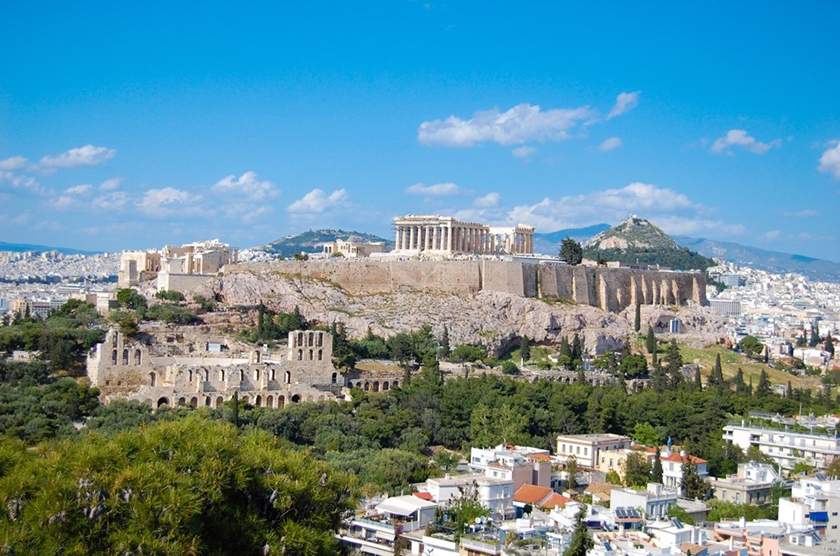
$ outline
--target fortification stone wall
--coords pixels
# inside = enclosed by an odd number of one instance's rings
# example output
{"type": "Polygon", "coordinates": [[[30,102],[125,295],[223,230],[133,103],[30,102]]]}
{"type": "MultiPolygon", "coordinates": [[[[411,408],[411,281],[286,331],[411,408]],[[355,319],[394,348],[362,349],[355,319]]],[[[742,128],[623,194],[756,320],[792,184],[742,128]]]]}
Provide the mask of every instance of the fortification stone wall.
{"type": "Polygon", "coordinates": [[[291,277],[295,276],[328,281],[355,295],[368,295],[412,291],[435,292],[450,294],[470,294],[486,291],[549,299],[569,299],[579,304],[598,307],[605,311],[617,312],[639,303],[645,305],[686,305],[692,302],[698,305],[707,305],[704,276],[698,273],[640,270],[600,267],[590,267],[503,261],[486,259],[457,261],[379,260],[282,261],[275,263],[252,263],[230,266],[227,272],[241,272],[252,268],[256,271],[268,271],[291,277]]]}

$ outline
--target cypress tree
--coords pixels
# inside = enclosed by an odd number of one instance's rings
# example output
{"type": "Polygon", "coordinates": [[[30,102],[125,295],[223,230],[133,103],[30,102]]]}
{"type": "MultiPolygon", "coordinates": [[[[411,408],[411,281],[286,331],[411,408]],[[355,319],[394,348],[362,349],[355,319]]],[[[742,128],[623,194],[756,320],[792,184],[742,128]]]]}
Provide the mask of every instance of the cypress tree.
{"type": "Polygon", "coordinates": [[[834,342],[832,337],[830,333],[826,337],[824,346],[824,350],[829,353],[831,358],[833,358],[835,353],[834,342]]]}
{"type": "Polygon", "coordinates": [[[816,347],[819,342],[819,333],[818,326],[816,323],[812,326],[809,343],[809,347],[816,347]]]}
{"type": "Polygon", "coordinates": [[[786,398],[788,399],[792,399],[793,397],[793,390],[791,381],[789,380],[787,383],[786,398]]]}
{"type": "Polygon", "coordinates": [[[694,383],[694,388],[698,391],[702,391],[702,384],[701,373],[699,368],[697,368],[696,370],[695,368],[694,383]]]}
{"type": "Polygon", "coordinates": [[[583,353],[581,340],[578,334],[579,333],[575,333],[571,347],[572,361],[579,360],[582,358],[582,353],[583,353]]]}
{"type": "Polygon", "coordinates": [[[561,339],[560,354],[561,356],[566,355],[571,362],[572,358],[572,350],[567,338],[565,336],[561,339]]]}
{"type": "Polygon", "coordinates": [[[762,369],[758,385],[756,389],[756,397],[765,397],[771,394],[771,387],[766,369],[762,369]]]}
{"type": "Polygon", "coordinates": [[[593,539],[584,521],[586,513],[586,506],[582,504],[576,517],[576,521],[574,531],[570,543],[562,556],[586,556],[589,551],[593,549],[594,543],[593,539]]]}
{"type": "Polygon", "coordinates": [[[448,327],[444,325],[440,343],[440,354],[443,359],[449,356],[451,350],[449,334],[448,327]]]}
{"type": "Polygon", "coordinates": [[[651,354],[656,354],[656,340],[654,332],[651,325],[648,328],[646,339],[646,347],[647,351],[651,354]]]}
{"type": "Polygon", "coordinates": [[[641,326],[641,303],[637,300],[635,308],[635,313],[634,328],[635,332],[639,333],[641,326]]]}
{"type": "Polygon", "coordinates": [[[663,483],[663,468],[662,466],[660,449],[657,445],[656,450],[655,457],[652,469],[652,481],[658,483],[663,483]]]}
{"type": "Polygon", "coordinates": [[[520,352],[521,358],[523,362],[530,360],[531,356],[531,352],[530,343],[527,336],[523,336],[521,340],[520,347],[520,352]]]}

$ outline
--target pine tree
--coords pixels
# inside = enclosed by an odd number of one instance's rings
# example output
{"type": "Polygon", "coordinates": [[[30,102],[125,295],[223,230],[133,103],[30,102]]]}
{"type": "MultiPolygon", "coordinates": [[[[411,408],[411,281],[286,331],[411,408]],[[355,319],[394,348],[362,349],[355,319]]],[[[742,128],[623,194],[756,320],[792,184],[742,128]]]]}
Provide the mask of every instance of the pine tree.
{"type": "Polygon", "coordinates": [[[647,351],[651,354],[655,354],[657,345],[655,335],[652,326],[649,325],[646,338],[646,347],[647,351]]]}
{"type": "Polygon", "coordinates": [[[563,556],[586,556],[589,551],[593,549],[594,545],[594,541],[584,521],[586,514],[586,506],[582,504],[576,517],[576,521],[574,531],[569,546],[564,552],[563,556]]]}
{"type": "Polygon", "coordinates": [[[449,332],[448,328],[445,324],[444,326],[440,342],[440,354],[441,358],[447,358],[451,351],[449,332]]]}
{"type": "Polygon", "coordinates": [[[720,388],[724,386],[725,382],[723,377],[721,361],[720,353],[717,353],[714,367],[710,376],[709,384],[720,388]]]}
{"type": "Polygon", "coordinates": [[[745,383],[742,369],[739,367],[734,378],[732,382],[735,386],[735,390],[737,394],[743,394],[746,390],[746,383],[745,383]]]}
{"type": "Polygon", "coordinates": [[[635,307],[634,331],[638,333],[641,327],[641,303],[637,300],[635,307]]]}
{"type": "Polygon", "coordinates": [[[559,254],[559,258],[571,266],[575,266],[581,263],[583,258],[583,250],[579,242],[578,242],[568,236],[562,240],[560,253],[559,254]]]}
{"type": "Polygon", "coordinates": [[[702,391],[702,382],[701,373],[699,368],[697,368],[696,370],[695,368],[694,384],[694,388],[698,391],[702,391]]]}
{"type": "Polygon", "coordinates": [[[656,483],[663,483],[663,468],[662,466],[660,449],[657,445],[656,452],[652,470],[652,481],[656,483]]]}

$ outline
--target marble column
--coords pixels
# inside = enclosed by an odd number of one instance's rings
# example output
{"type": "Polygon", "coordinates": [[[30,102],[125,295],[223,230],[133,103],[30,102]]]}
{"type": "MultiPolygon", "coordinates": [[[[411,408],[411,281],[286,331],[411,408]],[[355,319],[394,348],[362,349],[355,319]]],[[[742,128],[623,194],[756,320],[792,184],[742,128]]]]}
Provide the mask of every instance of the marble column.
{"type": "Polygon", "coordinates": [[[447,250],[451,253],[453,249],[452,236],[452,228],[451,226],[447,226],[446,228],[445,226],[446,234],[446,240],[447,250]]]}
{"type": "Polygon", "coordinates": [[[415,226],[409,226],[409,245],[408,249],[412,251],[415,247],[415,226]]]}

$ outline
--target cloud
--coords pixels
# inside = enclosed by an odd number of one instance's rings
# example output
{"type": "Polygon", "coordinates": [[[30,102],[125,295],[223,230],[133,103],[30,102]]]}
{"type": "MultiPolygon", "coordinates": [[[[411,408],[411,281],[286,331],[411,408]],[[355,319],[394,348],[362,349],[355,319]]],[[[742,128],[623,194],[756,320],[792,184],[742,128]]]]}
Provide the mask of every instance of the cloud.
{"type": "Polygon", "coordinates": [[[438,197],[463,196],[468,195],[470,192],[462,188],[455,183],[448,182],[430,185],[426,185],[422,183],[416,183],[406,188],[405,193],[412,195],[438,197]]]}
{"type": "Polygon", "coordinates": [[[767,240],[771,240],[779,238],[781,235],[781,231],[777,230],[773,230],[766,232],[763,234],[763,238],[767,240]]]}
{"type": "Polygon", "coordinates": [[[77,200],[73,197],[68,195],[62,195],[57,198],[51,201],[50,204],[52,207],[58,210],[66,210],[72,207],[77,204],[77,200]]]}
{"type": "MultiPolygon", "coordinates": [[[[638,213],[644,217],[654,219],[658,223],[672,217],[673,213],[684,213],[680,221],[685,222],[689,217],[695,219],[694,229],[698,228],[700,218],[704,218],[709,211],[706,207],[692,202],[688,197],[669,188],[664,188],[649,184],[634,182],[624,187],[562,197],[554,201],[547,197],[538,203],[530,205],[520,205],[513,208],[506,217],[506,224],[524,223],[534,225],[540,230],[551,231],[567,227],[583,226],[603,222],[617,222],[626,218],[632,213],[638,213]]],[[[675,230],[678,226],[676,218],[668,221],[675,230]]],[[[687,227],[684,223],[682,229],[687,227]]]]}
{"type": "Polygon", "coordinates": [[[598,148],[598,150],[602,152],[607,152],[619,148],[622,144],[622,140],[618,137],[610,137],[602,142],[598,148]]]}
{"type": "Polygon", "coordinates": [[[73,195],[83,195],[87,194],[91,192],[93,188],[93,186],[89,184],[79,185],[70,187],[64,190],[66,194],[73,195]]]}
{"type": "Polygon", "coordinates": [[[544,111],[537,105],[521,103],[503,113],[497,108],[474,113],[473,117],[466,120],[452,115],[445,119],[422,122],[419,127],[418,140],[422,144],[465,148],[488,142],[493,142],[503,145],[522,144],[531,141],[561,141],[569,138],[569,131],[577,125],[594,117],[597,113],[587,106],[571,109],[551,109],[544,111]]]}
{"type": "Polygon", "coordinates": [[[110,191],[118,188],[122,182],[124,178],[111,178],[106,180],[99,185],[98,189],[102,191],[110,191]]]}
{"type": "Polygon", "coordinates": [[[500,194],[496,192],[492,192],[477,198],[473,202],[474,207],[487,208],[498,206],[500,199],[500,194]]]}
{"type": "Polygon", "coordinates": [[[763,154],[772,148],[781,146],[781,139],[776,139],[768,143],[758,141],[744,130],[738,129],[731,129],[725,136],[715,140],[711,147],[712,152],[718,154],[733,154],[731,147],[736,146],[755,154],[763,154]]]}
{"type": "Polygon", "coordinates": [[[213,191],[224,194],[237,195],[242,196],[251,201],[261,201],[270,198],[276,197],[279,192],[273,182],[266,180],[260,180],[257,173],[253,171],[247,171],[238,178],[234,175],[230,175],[223,178],[212,187],[213,191]]]}
{"type": "Polygon", "coordinates": [[[526,159],[536,153],[538,149],[534,147],[525,145],[514,149],[513,148],[512,153],[514,157],[519,158],[526,159]]]}
{"type": "Polygon", "coordinates": [[[322,213],[335,208],[344,204],[349,196],[348,192],[344,189],[337,190],[328,195],[325,191],[316,188],[292,203],[287,208],[288,213],[303,214],[322,213]]]}
{"type": "Polygon", "coordinates": [[[129,199],[128,195],[123,192],[110,192],[101,195],[93,199],[92,206],[96,209],[106,211],[119,211],[128,203],[129,199]]]}
{"type": "Polygon", "coordinates": [[[4,160],[0,161],[0,170],[12,171],[23,170],[29,170],[33,169],[35,165],[30,162],[27,158],[19,156],[11,157],[4,160]]]}
{"type": "Polygon", "coordinates": [[[835,180],[840,180],[840,140],[835,140],[830,143],[830,147],[821,155],[818,169],[821,172],[830,174],[835,180]]]}
{"type": "Polygon", "coordinates": [[[49,191],[43,187],[35,177],[18,175],[8,171],[0,171],[0,184],[7,184],[16,190],[36,195],[45,196],[49,194],[49,191]]]}
{"type": "Polygon", "coordinates": [[[160,189],[150,189],[146,191],[137,205],[142,212],[148,216],[156,218],[163,218],[173,216],[191,216],[205,212],[200,206],[201,196],[190,193],[189,191],[167,187],[160,189]]]}
{"type": "Polygon", "coordinates": [[[637,106],[639,102],[638,98],[641,92],[642,91],[636,91],[634,92],[622,92],[617,96],[615,104],[608,115],[607,120],[612,119],[612,118],[623,114],[631,110],[637,106]]]}
{"type": "Polygon", "coordinates": [[[817,210],[809,209],[801,209],[803,210],[793,211],[780,210],[775,212],[780,216],[790,218],[802,218],[813,217],[819,215],[819,213],[817,210]]]}
{"type": "Polygon", "coordinates": [[[40,165],[47,168],[72,168],[86,166],[93,166],[98,165],[114,157],[116,153],[116,149],[109,149],[105,147],[99,147],[92,145],[85,145],[85,146],[71,149],[63,153],[55,155],[47,155],[41,158],[40,165]]]}

